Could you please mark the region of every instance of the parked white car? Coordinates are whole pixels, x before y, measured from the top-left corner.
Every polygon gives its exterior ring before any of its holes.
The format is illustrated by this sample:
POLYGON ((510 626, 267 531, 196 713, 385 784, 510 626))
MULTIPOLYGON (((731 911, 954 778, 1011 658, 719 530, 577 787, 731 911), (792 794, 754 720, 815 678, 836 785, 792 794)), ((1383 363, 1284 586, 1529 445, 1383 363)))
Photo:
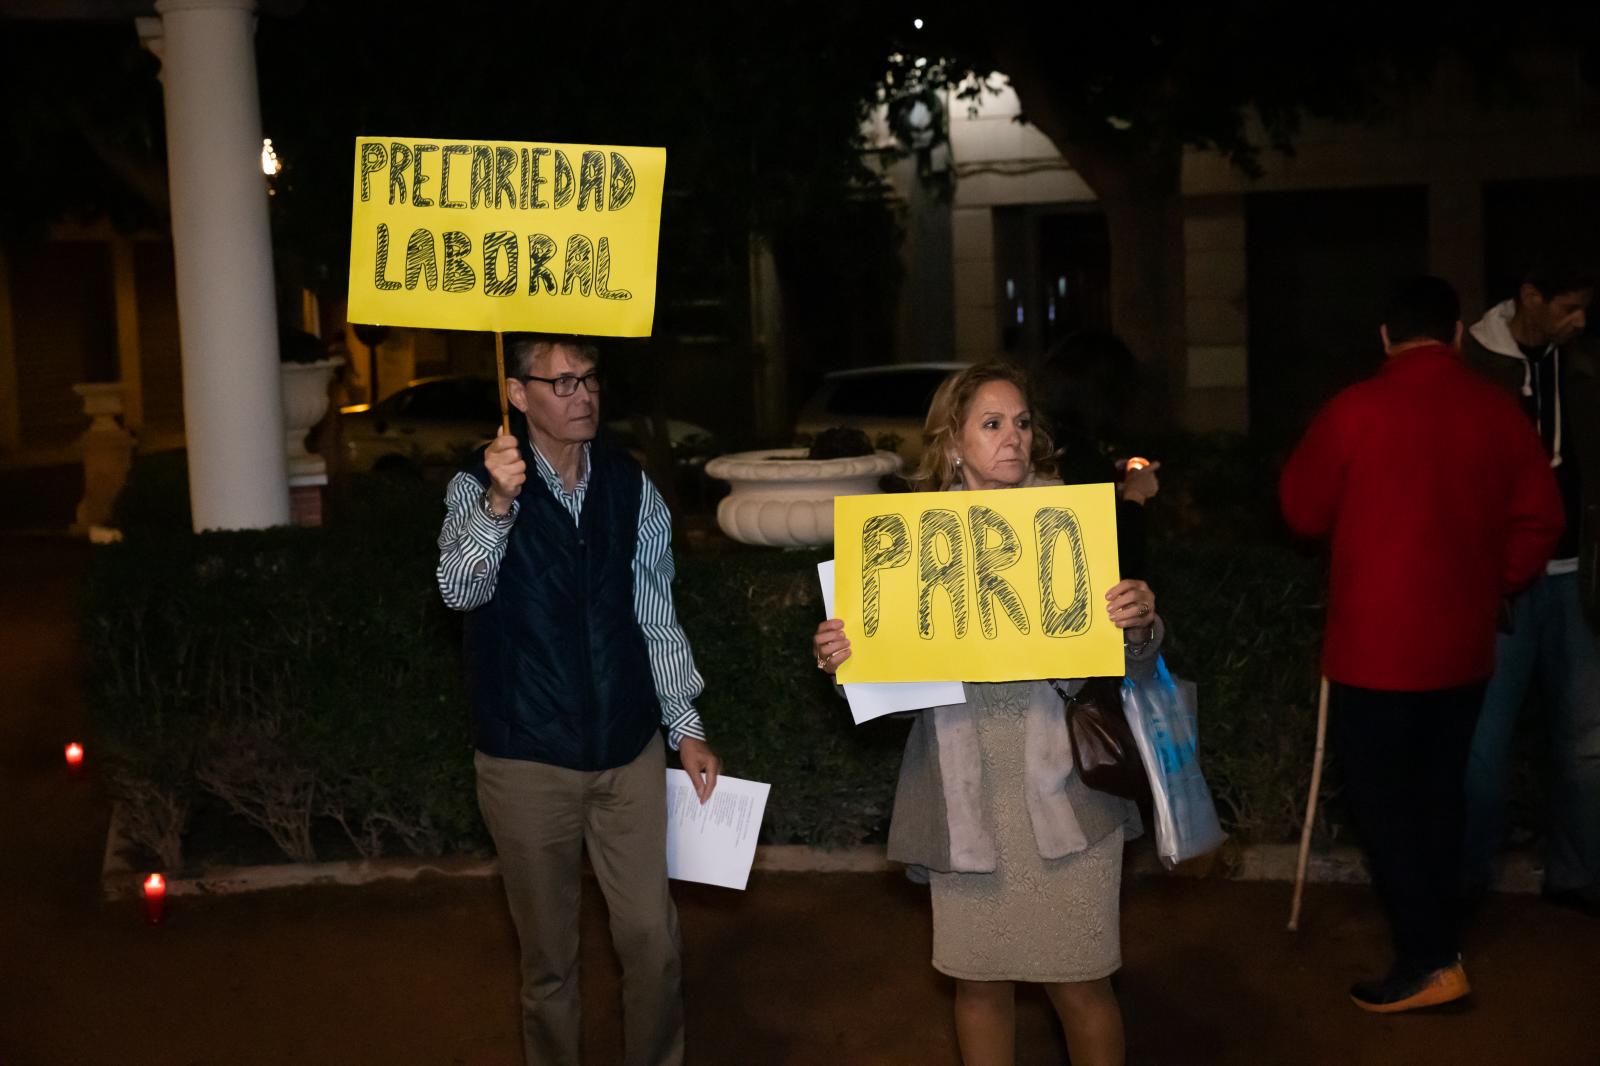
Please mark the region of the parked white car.
POLYGON ((341 424, 347 464, 352 471, 390 470, 418 472, 431 468, 455 467, 474 448, 490 439, 499 417, 498 394, 494 379, 465 376, 438 376, 418 379, 374 405, 359 404, 341 408, 341 424))
POLYGON ((796 443, 808 445, 819 432, 841 426, 863 430, 876 448, 899 453, 908 471, 914 468, 921 454, 923 422, 934 391, 949 374, 968 365, 960 362, 929 362, 925 363, 887 365, 838 371, 827 374, 821 386, 799 412, 795 433, 796 443))

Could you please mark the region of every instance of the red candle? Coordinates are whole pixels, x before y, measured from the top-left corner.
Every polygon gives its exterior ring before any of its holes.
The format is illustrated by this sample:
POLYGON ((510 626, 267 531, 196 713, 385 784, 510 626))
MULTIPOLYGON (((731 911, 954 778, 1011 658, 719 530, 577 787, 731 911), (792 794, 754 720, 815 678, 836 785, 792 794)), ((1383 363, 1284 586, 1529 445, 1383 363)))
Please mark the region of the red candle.
POLYGON ((147 921, 154 924, 162 922, 164 900, 166 893, 166 883, 161 873, 153 873, 144 881, 143 891, 147 921))
POLYGON ((70 773, 75 775, 82 767, 84 756, 84 749, 79 743, 73 742, 66 745, 65 750, 65 760, 70 773))

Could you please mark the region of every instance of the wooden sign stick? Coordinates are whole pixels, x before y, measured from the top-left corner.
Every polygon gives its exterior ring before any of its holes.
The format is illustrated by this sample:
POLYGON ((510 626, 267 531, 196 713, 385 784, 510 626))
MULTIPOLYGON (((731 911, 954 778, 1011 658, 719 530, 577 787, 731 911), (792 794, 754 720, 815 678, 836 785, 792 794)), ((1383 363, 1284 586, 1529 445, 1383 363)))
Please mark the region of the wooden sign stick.
POLYGON ((506 373, 503 334, 497 330, 495 336, 496 361, 498 376, 498 391, 502 420, 501 429, 502 435, 510 436, 509 421, 509 410, 506 389, 506 373))

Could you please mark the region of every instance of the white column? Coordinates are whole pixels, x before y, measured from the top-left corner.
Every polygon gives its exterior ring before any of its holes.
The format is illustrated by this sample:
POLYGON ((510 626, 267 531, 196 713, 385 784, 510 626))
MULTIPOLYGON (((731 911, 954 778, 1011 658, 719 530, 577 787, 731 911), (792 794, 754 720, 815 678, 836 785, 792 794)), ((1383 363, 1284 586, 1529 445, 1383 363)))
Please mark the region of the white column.
POLYGON ((288 523, 289 513, 267 193, 260 162, 262 136, 254 49, 255 0, 159 0, 168 158, 193 524, 199 530, 259 528, 288 523))

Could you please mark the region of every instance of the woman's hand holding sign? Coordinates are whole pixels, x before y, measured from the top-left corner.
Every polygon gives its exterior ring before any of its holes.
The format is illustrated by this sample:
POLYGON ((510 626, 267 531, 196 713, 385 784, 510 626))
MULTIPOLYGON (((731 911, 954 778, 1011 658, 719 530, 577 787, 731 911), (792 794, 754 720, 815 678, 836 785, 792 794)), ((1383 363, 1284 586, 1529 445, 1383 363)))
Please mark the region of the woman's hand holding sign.
POLYGON ((492 483, 487 491, 490 508, 497 514, 502 515, 509 513, 511 504, 518 496, 526 479, 526 464, 522 457, 517 440, 511 435, 500 434, 490 445, 485 454, 485 465, 492 483))
POLYGON ((831 675, 836 674, 839 664, 850 657, 850 642, 844 633, 844 622, 839 619, 830 619, 820 624, 814 636, 813 645, 814 655, 818 668, 831 675))
POLYGON ((1155 595, 1144 581, 1137 580, 1123 580, 1105 594, 1109 618, 1114 626, 1125 631, 1125 637, 1133 643, 1149 642, 1148 628, 1152 626, 1155 612, 1155 595), (1134 633, 1127 632, 1137 628, 1143 628, 1147 630, 1142 640, 1133 640, 1134 633))

